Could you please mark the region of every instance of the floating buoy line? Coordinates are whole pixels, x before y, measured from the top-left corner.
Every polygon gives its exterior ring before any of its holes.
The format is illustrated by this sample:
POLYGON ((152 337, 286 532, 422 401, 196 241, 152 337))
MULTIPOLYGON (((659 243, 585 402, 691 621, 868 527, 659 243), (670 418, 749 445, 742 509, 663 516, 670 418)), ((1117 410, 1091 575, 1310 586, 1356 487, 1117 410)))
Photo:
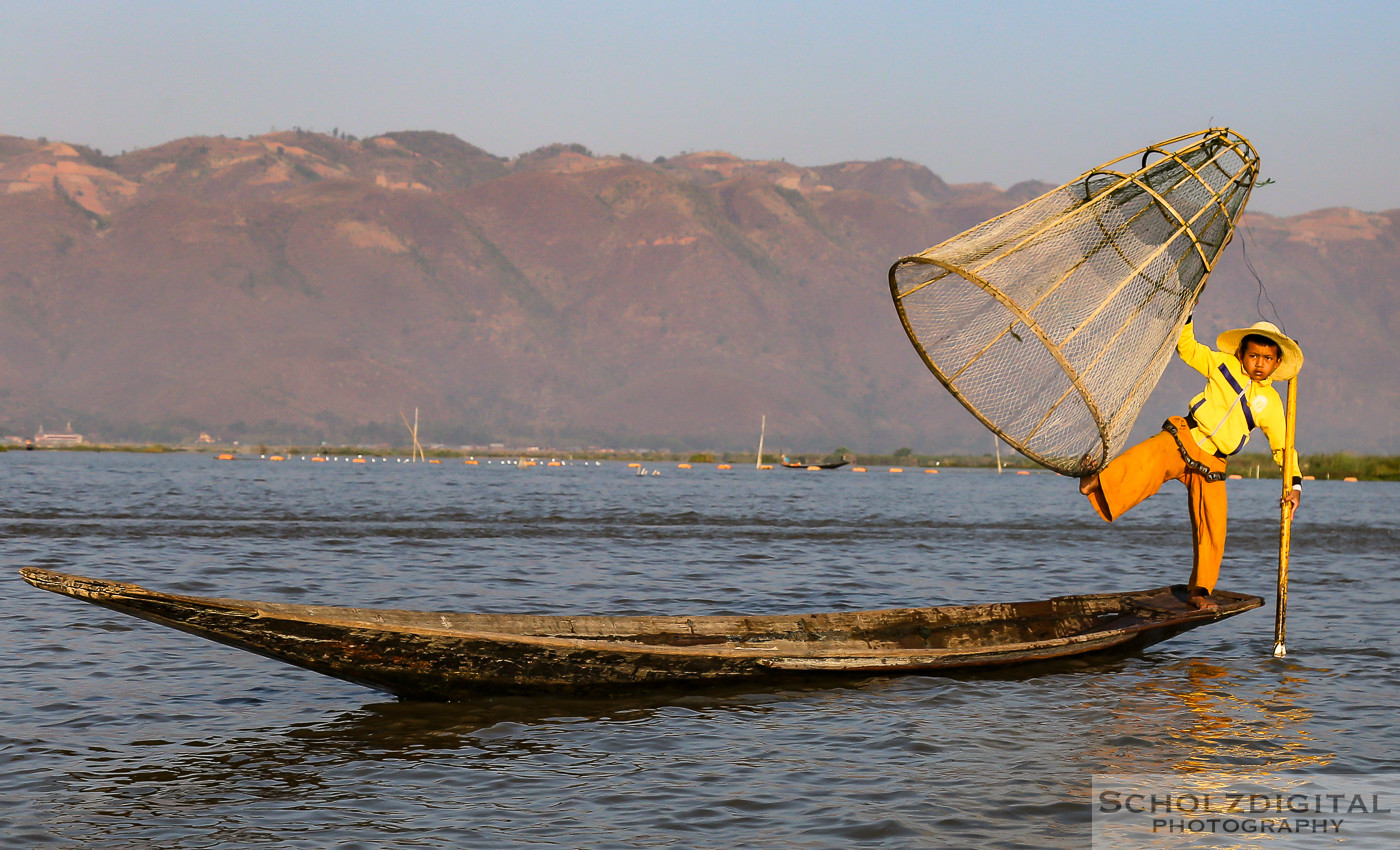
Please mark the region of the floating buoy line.
MULTIPOLYGON (((441 467, 445 465, 442 458, 385 457, 372 455, 304 455, 296 456, 280 453, 273 454, 241 455, 223 451, 213 457, 218 461, 255 461, 278 462, 343 463, 362 465, 395 463, 400 464, 427 464, 441 467)), ((533 458, 522 456, 515 458, 478 458, 469 456, 462 460, 462 465, 471 467, 494 466, 522 469, 535 468, 591 467, 600 468, 621 461, 577 460, 558 458, 533 458)), ((694 471, 711 467, 718 471, 732 471, 735 467, 730 463, 700 463, 692 461, 675 463, 676 470, 694 471)), ((642 462, 628 461, 625 466, 637 476, 661 476, 661 469, 645 467, 642 462)), ((833 471, 814 465, 798 468, 808 472, 818 471, 827 472, 833 471)), ((887 473, 900 474, 906 471, 905 467, 891 466, 884 469, 887 473)), ((850 466, 847 472, 866 473, 870 468, 863 466, 850 466)), ((928 467, 912 471, 936 475, 941 469, 928 467)), ((756 464, 757 471, 773 470, 775 466, 768 464, 756 464)), ((1033 475, 1031 470, 1017 470, 1016 475, 1033 475)))

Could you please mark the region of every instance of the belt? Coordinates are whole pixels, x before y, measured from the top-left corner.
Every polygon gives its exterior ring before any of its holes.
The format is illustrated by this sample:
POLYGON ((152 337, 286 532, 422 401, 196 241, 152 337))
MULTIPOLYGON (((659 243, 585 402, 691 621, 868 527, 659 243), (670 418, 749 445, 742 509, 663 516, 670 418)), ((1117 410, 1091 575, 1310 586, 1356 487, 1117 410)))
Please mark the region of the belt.
POLYGON ((1179 430, 1169 418, 1163 425, 1163 429, 1171 435, 1178 446, 1179 452, 1188 470, 1202 476, 1209 482, 1220 482, 1226 480, 1226 474, 1222 472, 1215 472, 1209 469, 1206 465, 1191 457, 1182 441, 1179 430))
MULTIPOLYGON (((1189 413, 1184 417, 1190 429, 1195 429, 1199 427, 1199 423, 1194 419, 1194 415, 1189 413)), ((1218 450, 1213 452, 1214 456, 1220 459, 1226 459, 1230 456, 1218 450)))

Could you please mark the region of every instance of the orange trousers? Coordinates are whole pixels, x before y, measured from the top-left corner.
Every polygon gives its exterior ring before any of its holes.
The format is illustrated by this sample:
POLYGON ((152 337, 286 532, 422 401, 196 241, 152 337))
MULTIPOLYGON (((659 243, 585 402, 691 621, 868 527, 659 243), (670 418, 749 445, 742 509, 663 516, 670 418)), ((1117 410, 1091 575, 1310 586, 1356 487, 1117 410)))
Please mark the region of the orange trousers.
MULTIPOLYGON (((1089 495, 1089 501, 1103 519, 1110 522, 1158 491, 1166 481, 1176 479, 1186 485, 1193 535, 1194 559, 1189 585, 1211 591, 1217 582, 1225 543, 1227 514, 1227 489, 1224 481, 1212 482, 1186 468, 1177 445, 1171 434, 1165 430, 1124 452, 1099 473, 1100 491, 1089 495)), ((1185 420, 1179 417, 1171 417, 1189 454, 1213 472, 1224 472, 1226 461, 1199 447, 1191 437, 1185 420)))

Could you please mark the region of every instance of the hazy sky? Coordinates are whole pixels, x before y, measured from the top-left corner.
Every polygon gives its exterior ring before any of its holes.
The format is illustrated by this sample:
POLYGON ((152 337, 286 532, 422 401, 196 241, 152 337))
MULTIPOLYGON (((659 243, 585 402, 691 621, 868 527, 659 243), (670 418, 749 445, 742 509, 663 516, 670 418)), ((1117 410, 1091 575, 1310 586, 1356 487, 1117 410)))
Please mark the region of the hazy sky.
POLYGON ((1383 2, 838 2, 260 2, 0 2, 0 133, 80 142, 113 153, 197 134, 245 135, 295 127, 365 136, 393 130, 428 129, 450 132, 495 154, 511 156, 554 142, 578 142, 599 153, 653 157, 709 148, 809 165, 892 156, 923 163, 949 182, 1065 181, 1093 166, 1159 140, 1216 125, 1232 127, 1255 143, 1272 184, 1254 193, 1251 209, 1285 215, 1336 205, 1376 211, 1400 206, 1400 2, 1383 2))

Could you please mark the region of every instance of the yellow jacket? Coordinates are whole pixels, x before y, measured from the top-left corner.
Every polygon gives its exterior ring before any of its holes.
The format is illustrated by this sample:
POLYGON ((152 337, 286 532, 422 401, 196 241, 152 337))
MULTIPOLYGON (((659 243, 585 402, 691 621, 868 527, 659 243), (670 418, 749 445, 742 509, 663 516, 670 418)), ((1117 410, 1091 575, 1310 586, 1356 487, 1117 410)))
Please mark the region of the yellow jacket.
MULTIPOLYGON (((1188 320, 1178 339, 1177 352, 1186 363, 1207 378, 1205 390, 1190 401, 1189 418, 1195 421, 1190 434, 1202 448, 1223 455, 1233 455, 1244 449, 1255 426, 1261 428, 1268 439, 1275 462, 1282 467, 1285 436, 1285 413, 1280 397, 1270 381, 1254 382, 1244 372, 1235 353, 1218 352, 1195 339, 1192 322, 1188 320)), ((1295 451, 1288 471, 1297 476, 1299 468, 1295 451)))

